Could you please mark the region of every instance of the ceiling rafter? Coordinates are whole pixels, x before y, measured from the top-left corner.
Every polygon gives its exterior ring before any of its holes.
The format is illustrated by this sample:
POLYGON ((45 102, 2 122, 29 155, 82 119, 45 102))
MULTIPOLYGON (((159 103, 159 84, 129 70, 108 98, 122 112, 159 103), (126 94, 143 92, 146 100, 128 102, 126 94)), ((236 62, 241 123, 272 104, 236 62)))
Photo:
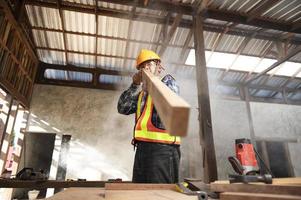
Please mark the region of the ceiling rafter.
MULTIPOLYGON (((57 7, 59 11, 60 20, 62 28, 63 33, 63 37, 64 49, 66 62, 67 66, 69 63, 67 49, 67 40, 65 30, 66 30, 65 27, 65 22, 63 12, 61 7, 62 5, 62 0, 57 0, 57 7)), ((70 79, 70 75, 67 71, 66 73, 66 76, 68 80, 70 79)))
POLYGON ((171 40, 176 32, 177 29, 182 18, 182 14, 177 14, 177 16, 176 16, 170 29, 166 36, 162 42, 162 44, 158 54, 161 56, 163 56, 171 40))
POLYGON ((126 57, 129 51, 129 40, 130 36, 133 26, 133 18, 135 14, 137 6, 136 5, 138 1, 139 0, 135 0, 133 4, 132 9, 130 13, 128 30, 127 32, 127 36, 125 48, 124 53, 123 66, 127 66, 126 65, 127 60, 126 57))
MULTIPOLYGON (((249 16, 246 14, 237 13, 228 11, 224 11, 208 7, 204 13, 202 17, 207 18, 231 22, 252 26, 257 26, 266 29, 270 29, 288 32, 301 33, 301 28, 297 27, 293 28, 292 24, 288 23, 280 22, 277 20, 266 19, 259 17, 255 18, 250 21, 248 21, 249 16)), ((147 8, 138 3, 137 6, 143 8, 164 11, 180 13, 187 15, 193 15, 195 12, 194 8, 188 4, 174 4, 167 1, 153 1, 148 3, 147 8)), ((89 13, 94 14, 94 10, 91 6, 74 3, 68 2, 63 2, 62 8, 67 9, 73 11, 89 13)), ((98 8, 98 15, 105 15, 118 16, 125 19, 129 19, 127 12, 118 10, 113 11, 109 9, 105 8, 98 8)), ((30 5, 33 5, 49 7, 54 7, 51 2, 45 2, 34 0, 28 0, 26 3, 30 5)), ((118 0, 112 1, 105 1, 105 2, 122 4, 123 5, 132 5, 134 1, 118 0)), ((133 19, 142 18, 147 21, 149 16, 139 16, 135 14, 133 19)), ((192 22, 191 20, 186 20, 186 24, 188 22, 189 26, 191 26, 192 22)), ((184 22, 184 20, 181 21, 184 22)))
MULTIPOLYGON (((142 14, 135 13, 132 20, 136 20, 146 22, 162 24, 166 24, 166 20, 164 16, 158 16, 142 14)), ((126 19, 130 19, 129 12, 110 9, 98 8, 97 15, 100 15, 121 18, 126 19)), ((74 3, 63 6, 60 7, 64 10, 67 10, 86 13, 95 14, 95 7, 93 10, 89 7, 83 7, 74 3)), ((204 30, 211 32, 223 32, 226 26, 209 23, 204 23, 204 30)), ((286 39, 282 39, 277 36, 279 35, 274 35, 267 33, 256 34, 258 35, 254 38, 259 39, 277 41, 287 41, 286 39)), ((235 35, 249 37, 252 35, 252 32, 237 28, 231 28, 228 32, 229 35, 235 35)), ((27 5, 35 5, 52 8, 56 8, 56 5, 53 5, 53 3, 28 0, 27 5)), ((192 28, 192 20, 182 19, 179 24, 179 27, 186 28, 192 28)), ((295 37, 290 39, 291 43, 296 44, 296 45, 301 44, 301 40, 295 37)), ((169 24, 171 25, 174 20, 172 16, 169 24)))
MULTIPOLYGON (((95 68, 96 68, 98 64, 97 65, 97 61, 98 45, 98 39, 96 35, 98 34, 98 17, 97 13, 98 5, 98 0, 95 0, 95 37, 94 35, 95 39, 95 54, 94 58, 95 68)), ((94 85, 97 85, 98 81, 99 82, 98 78, 99 80, 99 75, 98 73, 94 73, 93 76, 92 81, 94 85)))

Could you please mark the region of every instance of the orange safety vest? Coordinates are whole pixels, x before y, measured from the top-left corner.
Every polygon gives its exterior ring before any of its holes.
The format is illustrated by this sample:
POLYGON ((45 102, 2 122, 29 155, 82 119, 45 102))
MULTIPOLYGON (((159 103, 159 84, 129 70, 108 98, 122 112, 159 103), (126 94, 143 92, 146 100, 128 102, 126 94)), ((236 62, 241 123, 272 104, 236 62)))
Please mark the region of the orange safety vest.
POLYGON ((158 143, 171 144, 180 144, 180 137, 176 136, 171 136, 165 129, 161 129, 157 128, 153 125, 151 120, 153 112, 153 107, 154 107, 151 96, 147 94, 147 99, 145 103, 143 111, 141 113, 141 104, 144 93, 142 90, 139 95, 137 104, 136 119, 136 123, 134 133, 134 140, 137 141, 154 142, 158 143))

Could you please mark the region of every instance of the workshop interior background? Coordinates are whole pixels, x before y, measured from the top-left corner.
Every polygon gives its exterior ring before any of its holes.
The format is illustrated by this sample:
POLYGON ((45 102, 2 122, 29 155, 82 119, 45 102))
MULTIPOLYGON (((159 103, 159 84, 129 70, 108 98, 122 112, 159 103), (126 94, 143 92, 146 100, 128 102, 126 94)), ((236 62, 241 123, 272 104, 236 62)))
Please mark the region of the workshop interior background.
MULTIPOLYGON (((41 158, 47 160, 48 166, 44 166, 51 179, 57 179, 59 165, 64 166, 63 177, 69 179, 105 180, 118 178, 131 181, 134 153, 131 143, 133 134, 134 116, 119 115, 117 111, 117 102, 120 95, 131 83, 131 76, 135 71, 135 59, 142 48, 150 49, 160 53, 166 72, 175 77, 180 88, 180 94, 191 106, 188 136, 182 139, 181 150, 182 154, 180 174, 181 178, 189 177, 203 179, 203 154, 201 144, 199 121, 198 86, 196 73, 192 17, 189 13, 198 1, 190 0, 176 4, 183 13, 158 7, 150 0, 150 9, 139 3, 131 5, 132 1, 124 1, 64 0, 59 2, 52 0, 27 0, 24 6, 24 12, 18 15, 12 15, 21 7, 14 1, 1 1, 0 20, 1 52, 0 132, 3 142, 1 156, 1 166, 12 174, 25 167, 41 167, 41 158), (37 144, 43 137, 48 138, 45 144, 37 144), (3 9, 4 3, 10 11, 3 9)), ((220 1, 206 1, 208 13, 204 19, 204 39, 214 143, 219 179, 226 179, 229 173, 234 173, 227 158, 235 153, 234 143, 236 138, 251 138, 264 159, 277 177, 301 176, 301 106, 301 57, 300 50, 282 64, 246 86, 246 81, 296 50, 301 42, 301 31, 299 26, 294 29, 284 30, 285 24, 292 26, 301 22, 301 2, 285 0, 275 1, 270 6, 258 0, 220 1), (242 23, 228 17, 223 20, 222 12, 234 13, 242 18, 239 13, 249 14, 249 21, 242 23), (260 19, 263 23, 256 27, 254 18, 260 19), (269 21, 278 23, 279 28, 269 25, 269 21), (256 11, 261 14, 254 15, 256 11)), ((167 4, 174 1, 161 1, 162 5, 167 4)))

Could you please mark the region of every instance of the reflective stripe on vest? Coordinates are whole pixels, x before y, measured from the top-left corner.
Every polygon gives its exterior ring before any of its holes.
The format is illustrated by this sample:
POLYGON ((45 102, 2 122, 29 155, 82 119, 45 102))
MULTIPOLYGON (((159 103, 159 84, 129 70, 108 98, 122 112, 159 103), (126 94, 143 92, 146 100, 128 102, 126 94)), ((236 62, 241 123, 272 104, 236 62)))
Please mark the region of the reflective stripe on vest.
POLYGON ((134 135, 135 140, 139 141, 154 142, 170 144, 180 144, 180 137, 172 136, 166 131, 167 130, 157 128, 152 124, 151 120, 153 111, 153 107, 152 98, 148 94, 142 113, 141 112, 141 106, 142 100, 144 93, 140 92, 138 99, 137 109, 136 116, 136 123, 134 135))

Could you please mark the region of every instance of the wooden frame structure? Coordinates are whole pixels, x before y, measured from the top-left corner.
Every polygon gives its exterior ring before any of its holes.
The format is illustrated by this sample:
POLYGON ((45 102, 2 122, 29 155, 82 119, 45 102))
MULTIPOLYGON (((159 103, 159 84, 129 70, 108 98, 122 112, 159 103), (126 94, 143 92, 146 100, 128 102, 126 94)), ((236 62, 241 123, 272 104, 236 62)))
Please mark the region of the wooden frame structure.
MULTIPOLYGON (((176 61, 176 65, 183 65, 191 49, 195 48, 196 52, 197 85, 198 89, 201 145, 203 146, 205 175, 205 181, 209 182, 217 179, 216 161, 212 131, 207 72, 204 51, 205 51, 203 33, 205 31, 218 33, 211 52, 216 50, 224 35, 229 35, 246 37, 243 42, 236 51, 237 55, 243 55, 243 51, 252 39, 260 39, 269 41, 261 54, 262 58, 268 57, 275 43, 283 42, 287 45, 283 52, 296 48, 294 52, 298 53, 300 49, 295 47, 301 44, 301 39, 295 35, 301 33, 301 27, 300 22, 292 23, 270 19, 260 16, 272 6, 280 2, 279 0, 264 0, 251 9, 249 13, 243 13, 221 10, 210 5, 211 1, 197 1, 190 5, 168 1, 116 0, 105 0, 101 2, 131 6, 132 10, 118 10, 110 8, 104 8, 99 6, 100 1, 96 0, 96 5, 86 5, 59 0, 33 0, 21 1, 15 8, 15 16, 10 12, 10 8, 4 0, 0 0, 0 5, 3 9, 5 17, 0 27, 4 30, 1 35, 1 53, 8 58, 0 60, 5 62, 1 69, 1 83, 12 95, 26 106, 29 106, 30 99, 35 78, 37 83, 104 89, 116 89, 120 87, 113 84, 104 84, 99 82, 99 77, 103 75, 130 76, 131 73, 108 70, 97 68, 97 57, 103 57, 123 59, 123 63, 136 58, 132 57, 102 54, 98 53, 97 44, 99 38, 125 41, 127 50, 130 42, 154 45, 159 48, 159 53, 163 56, 167 47, 181 48, 181 57, 176 61), (131 25, 133 20, 165 25, 162 31, 163 37, 155 42, 150 42, 141 40, 103 35, 98 33, 98 16, 106 16, 130 20, 131 25), (35 26, 31 26, 24 11, 26 5, 58 9, 62 29, 35 26), (63 11, 72 11, 91 14, 96 16, 96 33, 92 34, 66 30, 63 11), (63 34, 64 49, 36 46, 31 32, 32 30, 45 31, 63 34), (67 34, 96 37, 96 47, 94 52, 86 52, 69 50, 66 37, 67 34), (66 66, 45 64, 40 62, 37 73, 38 60, 33 45, 36 50, 47 50, 59 52, 63 52, 66 62, 66 66), (85 68, 70 65, 68 53, 95 56, 95 68, 85 68), (178 27, 191 29, 183 45, 169 44, 178 27), (45 79, 45 73, 46 69, 65 70, 68 80, 45 79), (79 72, 92 74, 91 82, 82 82, 70 80, 70 72, 79 72), (140 8, 156 11, 168 11, 168 17, 148 14, 137 12, 140 8), (24 16, 23 29, 18 25, 22 15, 24 16), (256 29, 239 27, 238 25, 259 27, 256 29), (11 36, 19 39, 7 43, 11 36), (214 20, 222 21, 228 23, 214 23, 214 20), (8 19, 10 28, 5 28, 8 19), (194 36, 194 47, 190 44, 194 36), (26 26, 30 31, 23 31, 26 26), (168 26, 172 26, 168 33, 168 26), (275 32, 268 31, 270 29, 275 32)), ((240 91, 240 98, 248 102, 256 99, 246 90, 251 89, 265 89, 274 91, 274 95, 282 92, 284 103, 292 102, 286 98, 288 93, 300 92, 299 84, 295 89, 287 87, 290 82, 294 80, 300 71, 295 73, 293 77, 286 81, 281 88, 253 83, 255 79, 265 75, 268 70, 256 75, 252 72, 246 75, 242 83, 227 83, 223 77, 232 70, 226 70, 219 78, 220 84, 235 88, 240 91)), ((286 62, 294 54, 289 54, 280 61, 286 62)), ((272 76, 266 76, 265 83, 272 76)), ((132 27, 130 26, 127 35, 129 35, 132 27)), ((277 65, 269 67, 269 71, 277 65)), ((293 17, 297 20, 298 15, 293 17)))

